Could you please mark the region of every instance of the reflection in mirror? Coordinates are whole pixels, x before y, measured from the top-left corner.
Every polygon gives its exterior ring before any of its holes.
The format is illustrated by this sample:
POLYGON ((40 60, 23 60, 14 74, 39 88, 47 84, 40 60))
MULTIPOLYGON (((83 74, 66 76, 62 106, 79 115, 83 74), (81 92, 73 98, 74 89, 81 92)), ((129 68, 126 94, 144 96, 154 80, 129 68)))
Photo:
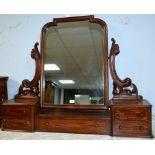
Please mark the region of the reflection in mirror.
POLYGON ((103 28, 99 24, 95 23, 91 23, 88 21, 79 21, 75 22, 70 22, 60 23, 56 26, 51 27, 47 30, 45 38, 45 47, 44 52, 45 50, 44 69, 44 83, 45 87, 44 100, 46 103, 55 104, 77 104, 86 105, 103 104, 103 79, 103 51, 103 28))

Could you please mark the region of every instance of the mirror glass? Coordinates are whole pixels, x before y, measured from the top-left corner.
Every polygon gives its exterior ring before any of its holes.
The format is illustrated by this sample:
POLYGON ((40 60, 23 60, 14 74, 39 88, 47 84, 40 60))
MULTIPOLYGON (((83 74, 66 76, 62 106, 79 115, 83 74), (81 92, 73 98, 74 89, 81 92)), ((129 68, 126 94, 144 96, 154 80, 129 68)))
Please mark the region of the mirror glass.
POLYGON ((91 23, 88 21, 78 21, 74 22, 57 23, 59 25, 50 27, 46 32, 45 40, 44 59, 44 78, 43 82, 44 88, 44 102, 51 104, 74 104, 87 105, 102 104, 104 103, 103 98, 104 78, 103 73, 104 73, 103 58, 103 28, 99 24, 95 23, 91 23))

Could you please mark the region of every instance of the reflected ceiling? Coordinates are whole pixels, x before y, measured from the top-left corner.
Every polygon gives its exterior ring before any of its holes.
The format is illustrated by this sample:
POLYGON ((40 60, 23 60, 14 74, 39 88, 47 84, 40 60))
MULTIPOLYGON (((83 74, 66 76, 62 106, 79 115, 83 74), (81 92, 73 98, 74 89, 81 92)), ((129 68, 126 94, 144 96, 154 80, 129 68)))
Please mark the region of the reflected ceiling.
POLYGON ((56 26, 51 28, 47 30, 46 36, 45 53, 45 64, 56 64, 61 70, 50 71, 52 70, 45 71, 45 79, 52 81, 60 87, 72 89, 103 89, 103 30, 99 24, 94 23, 90 23, 87 21, 81 21, 79 22, 73 22, 61 23, 56 26), (72 80, 76 83, 72 84, 61 84, 58 80, 72 80))

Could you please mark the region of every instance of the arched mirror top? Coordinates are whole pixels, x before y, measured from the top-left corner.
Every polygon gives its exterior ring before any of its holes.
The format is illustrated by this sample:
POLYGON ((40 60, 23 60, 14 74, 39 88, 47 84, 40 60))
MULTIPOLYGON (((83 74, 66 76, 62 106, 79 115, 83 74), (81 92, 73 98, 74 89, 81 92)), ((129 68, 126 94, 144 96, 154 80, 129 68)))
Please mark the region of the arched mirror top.
POLYGON ((104 21, 93 16, 81 16, 77 17, 57 18, 43 26, 41 36, 41 102, 41 107, 62 108, 70 108, 93 109, 108 108, 108 54, 108 47, 107 26, 104 21))

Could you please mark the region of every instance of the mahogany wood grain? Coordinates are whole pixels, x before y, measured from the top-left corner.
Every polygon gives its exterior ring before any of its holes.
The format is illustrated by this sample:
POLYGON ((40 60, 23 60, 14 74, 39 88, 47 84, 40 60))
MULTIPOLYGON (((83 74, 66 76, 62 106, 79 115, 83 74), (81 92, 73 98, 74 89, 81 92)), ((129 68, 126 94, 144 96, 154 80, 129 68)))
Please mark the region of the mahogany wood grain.
POLYGON ((112 124, 112 135, 115 136, 134 137, 149 137, 149 138, 153 137, 152 134, 152 118, 151 120, 152 114, 152 108, 151 104, 147 101, 145 100, 144 100, 136 102, 118 103, 111 102, 111 106, 112 124))
POLYGON ((23 100, 19 99, 21 100, 12 100, 8 101, 3 104, 2 105, 2 130, 8 130, 23 131, 27 131, 31 132, 35 130, 35 123, 36 111, 38 103, 38 101, 37 100, 33 101, 30 99, 25 101, 23 98, 23 100))
POLYGON ((37 125, 36 129, 37 131, 56 132, 78 133, 97 134, 105 134, 110 135, 111 131, 111 121, 110 112, 108 111, 91 111, 79 110, 81 111, 75 110, 53 110, 48 112, 45 108, 37 117, 37 125))

